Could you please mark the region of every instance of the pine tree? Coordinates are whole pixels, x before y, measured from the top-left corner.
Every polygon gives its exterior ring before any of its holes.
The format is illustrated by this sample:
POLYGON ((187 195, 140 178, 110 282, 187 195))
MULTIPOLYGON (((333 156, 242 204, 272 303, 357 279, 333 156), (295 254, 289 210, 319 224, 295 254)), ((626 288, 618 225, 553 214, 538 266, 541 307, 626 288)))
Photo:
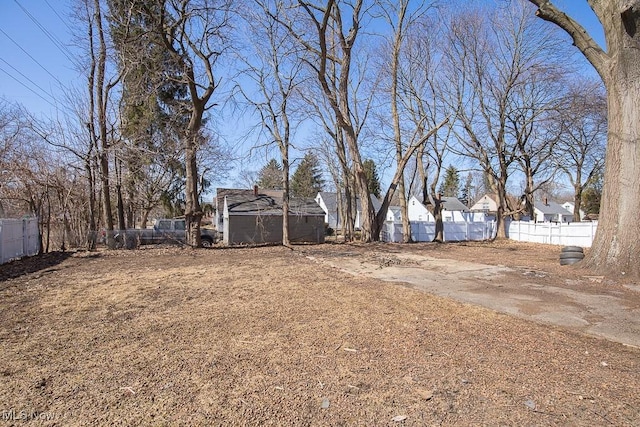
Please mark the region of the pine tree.
POLYGON ((586 214, 599 214, 601 200, 603 180, 603 174, 597 174, 590 180, 586 184, 582 194, 582 208, 586 214))
POLYGON ((293 197, 314 197, 323 188, 324 182, 318 158, 312 153, 307 153, 299 165, 292 177, 291 182, 291 192, 293 197))
POLYGON ((473 182, 473 177, 471 173, 468 173, 465 183, 461 190, 461 195, 460 200, 465 206, 469 207, 472 201, 473 182))
POLYGON ((257 184, 259 188, 271 190, 280 190, 283 188, 283 184, 282 167, 276 159, 272 159, 259 171, 257 184))
POLYGON ((446 169, 444 181, 441 184, 439 188, 439 192, 442 196, 449 197, 459 197, 460 185, 459 173, 456 167, 451 165, 446 169))
POLYGON ((376 168, 376 165, 372 159, 368 159, 363 162, 363 165, 367 179, 369 194, 373 194, 378 198, 380 198, 381 188, 376 168))

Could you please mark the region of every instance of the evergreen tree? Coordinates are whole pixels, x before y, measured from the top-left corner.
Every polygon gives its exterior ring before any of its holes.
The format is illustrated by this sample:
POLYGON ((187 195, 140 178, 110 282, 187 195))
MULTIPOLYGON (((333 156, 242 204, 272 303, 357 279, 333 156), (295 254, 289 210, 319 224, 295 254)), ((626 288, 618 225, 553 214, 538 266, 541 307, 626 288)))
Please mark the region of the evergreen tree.
POLYGON ((312 153, 307 153, 299 165, 292 177, 291 182, 291 192, 293 197, 314 197, 320 190, 321 192, 324 184, 318 158, 312 153))
POLYGON ((603 174, 597 174, 590 180, 586 184, 582 194, 582 208, 586 214, 599 214, 601 200, 603 180, 603 174))
POLYGON ((441 184, 439 188, 439 192, 442 196, 449 197, 458 197, 460 189, 460 182, 458 169, 451 165, 446 169, 444 181, 441 184))
POLYGON ((283 188, 283 184, 282 167, 276 159, 272 159, 259 171, 257 184, 259 188, 271 190, 280 190, 283 188))
POLYGON ((369 194, 374 194, 379 199, 381 195, 381 187, 376 169, 376 165, 373 160, 367 158, 363 163, 365 174, 367 178, 368 188, 369 194))
POLYGON ((465 206, 469 207, 472 202, 472 198, 473 184, 473 175, 470 173, 468 173, 465 183, 461 190, 461 195, 460 200, 465 206))

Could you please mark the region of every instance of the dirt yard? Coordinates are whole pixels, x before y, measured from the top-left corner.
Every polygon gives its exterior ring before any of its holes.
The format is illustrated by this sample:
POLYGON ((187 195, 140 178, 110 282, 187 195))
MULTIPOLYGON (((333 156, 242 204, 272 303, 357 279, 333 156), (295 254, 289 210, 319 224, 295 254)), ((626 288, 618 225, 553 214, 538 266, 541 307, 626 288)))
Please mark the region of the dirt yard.
POLYGON ((326 426, 448 425, 589 426, 640 426, 640 350, 564 328, 529 321, 436 296, 407 285, 346 273, 339 268, 340 260, 376 259, 381 270, 394 263, 398 254, 418 254, 436 258, 508 266, 518 273, 501 275, 499 280, 514 281, 526 274, 542 286, 554 283, 591 293, 605 288, 639 304, 639 293, 585 271, 558 266, 558 247, 510 243, 472 244, 358 245, 331 244, 312 246, 196 250, 164 247, 125 251, 54 254, 0 266, 0 425, 30 425, 199 426, 223 425, 326 426))

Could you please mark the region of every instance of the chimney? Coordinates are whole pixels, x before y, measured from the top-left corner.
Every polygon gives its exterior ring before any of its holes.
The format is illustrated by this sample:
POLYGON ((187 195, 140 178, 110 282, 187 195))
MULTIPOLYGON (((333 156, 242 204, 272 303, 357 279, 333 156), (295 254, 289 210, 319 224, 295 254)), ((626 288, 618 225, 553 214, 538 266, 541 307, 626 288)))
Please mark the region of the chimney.
POLYGON ((544 205, 546 206, 550 205, 548 204, 548 200, 545 196, 544 201, 544 205))
POLYGON ((253 190, 254 192, 254 196, 257 197, 258 195, 258 185, 254 185, 253 190))

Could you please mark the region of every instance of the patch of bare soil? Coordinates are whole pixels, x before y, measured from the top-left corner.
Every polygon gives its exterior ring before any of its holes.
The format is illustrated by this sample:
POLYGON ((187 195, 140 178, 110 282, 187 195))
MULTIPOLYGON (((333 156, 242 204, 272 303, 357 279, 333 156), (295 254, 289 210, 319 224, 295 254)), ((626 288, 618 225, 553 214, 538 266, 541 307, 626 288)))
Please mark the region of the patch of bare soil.
MULTIPOLYGON (((0 267, 0 417, 11 426, 29 418, 39 425, 327 425, 523 425, 606 425, 627 426, 640 425, 640 350, 555 327, 541 325, 430 295, 409 287, 345 273, 309 259, 318 252, 338 258, 363 256, 378 245, 297 246, 293 251, 281 247, 198 250, 171 248, 72 254, 38 268, 30 267, 31 259, 0 267)), ((460 244, 456 245, 390 245, 385 259, 392 263, 394 251, 419 251, 430 256, 508 265, 539 273, 541 281, 572 272, 556 268, 558 247, 555 254, 526 246, 460 244)), ((582 286, 599 286, 580 275, 582 286)))

